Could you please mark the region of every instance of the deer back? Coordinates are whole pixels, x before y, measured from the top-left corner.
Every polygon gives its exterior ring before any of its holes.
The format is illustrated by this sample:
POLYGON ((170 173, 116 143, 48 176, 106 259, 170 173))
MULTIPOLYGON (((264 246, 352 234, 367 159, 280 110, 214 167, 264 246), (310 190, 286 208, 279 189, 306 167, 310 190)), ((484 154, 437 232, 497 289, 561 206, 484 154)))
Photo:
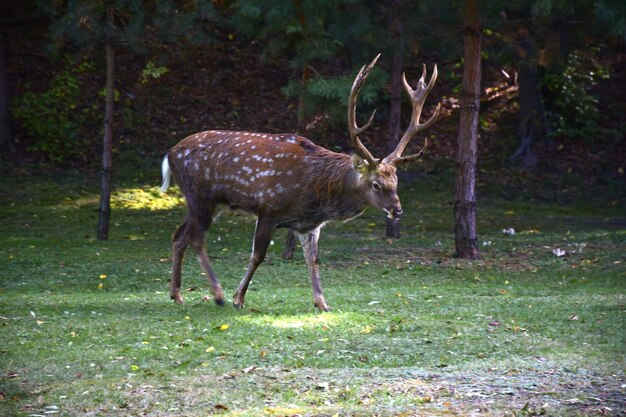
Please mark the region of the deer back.
POLYGON ((207 131, 188 136, 170 150, 168 158, 176 179, 189 204, 201 211, 203 206, 214 206, 221 203, 255 213, 262 213, 275 217, 278 224, 300 229, 289 222, 301 223, 303 217, 308 217, 310 222, 317 223, 333 218, 351 217, 364 209, 364 203, 354 188, 356 174, 350 156, 330 151, 314 144, 306 138, 290 134, 269 134, 245 132, 207 131))

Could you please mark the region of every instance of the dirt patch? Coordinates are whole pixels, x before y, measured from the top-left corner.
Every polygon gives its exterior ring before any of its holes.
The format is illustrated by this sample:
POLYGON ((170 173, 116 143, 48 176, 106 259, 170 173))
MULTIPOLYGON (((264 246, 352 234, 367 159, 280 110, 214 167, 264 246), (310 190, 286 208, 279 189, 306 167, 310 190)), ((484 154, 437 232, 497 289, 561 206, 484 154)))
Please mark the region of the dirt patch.
MULTIPOLYGON (((624 374, 602 375, 590 371, 546 370, 521 370, 451 373, 434 373, 414 368, 372 369, 307 369, 259 368, 251 367, 240 371, 217 376, 199 376, 175 382, 172 386, 180 403, 187 405, 180 412, 195 416, 195 407, 236 415, 254 415, 256 408, 261 415, 304 416, 384 416, 626 416, 624 374)), ((130 392, 129 404, 146 406, 158 397, 160 402, 168 403, 166 391, 145 386, 130 392)))

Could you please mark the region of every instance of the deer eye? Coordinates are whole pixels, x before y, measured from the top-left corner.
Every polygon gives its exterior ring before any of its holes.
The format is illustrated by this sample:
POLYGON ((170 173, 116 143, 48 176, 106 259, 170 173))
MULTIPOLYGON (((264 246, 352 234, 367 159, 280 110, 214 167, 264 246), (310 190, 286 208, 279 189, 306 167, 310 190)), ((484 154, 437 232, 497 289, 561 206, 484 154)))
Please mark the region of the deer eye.
POLYGON ((372 182, 372 188, 375 192, 379 192, 381 191, 381 187, 379 183, 377 182, 372 182))

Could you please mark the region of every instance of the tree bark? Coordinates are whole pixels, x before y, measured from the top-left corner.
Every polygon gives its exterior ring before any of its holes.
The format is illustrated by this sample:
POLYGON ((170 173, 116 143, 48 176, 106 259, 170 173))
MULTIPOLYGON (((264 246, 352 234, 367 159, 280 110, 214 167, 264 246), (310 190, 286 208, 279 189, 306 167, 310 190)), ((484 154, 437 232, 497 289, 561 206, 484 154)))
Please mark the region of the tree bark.
POLYGON ((508 159, 512 162, 518 160, 524 168, 533 168, 539 162, 534 146, 538 139, 542 140, 546 131, 545 115, 543 101, 543 96, 539 87, 539 80, 537 72, 537 66, 534 56, 534 48, 528 30, 523 29, 518 31, 522 37, 518 42, 515 48, 516 62, 518 74, 517 80, 519 100, 518 123, 517 127, 519 140, 517 149, 508 159))
POLYGON ((15 151, 12 132, 12 127, 9 109, 9 92, 7 82, 7 76, 5 64, 5 58, 2 35, 0 35, 0 149, 4 150, 15 151))
POLYGON ((100 240, 108 240, 111 211, 110 205, 112 172, 112 157, 113 123, 114 84, 115 56, 112 37, 111 35, 114 22, 114 9, 113 2, 109 1, 106 5, 107 35, 106 54, 106 93, 105 106, 104 129, 102 155, 101 190, 98 227, 97 228, 97 238, 100 240))
MULTIPOLYGON (((391 74, 391 97, 389 123, 389 137, 387 143, 387 152, 388 154, 394 151, 400 138, 401 130, 402 79, 403 59, 402 24, 399 18, 395 17, 391 25, 391 39, 394 46, 391 74)), ((392 238, 400 238, 400 219, 391 219, 386 217, 386 236, 392 238)))
POLYGON ((461 109, 456 159, 456 192, 454 208, 456 257, 474 259, 479 257, 476 226, 476 208, 475 183, 477 156, 477 145, 480 99, 481 69, 480 9, 479 0, 465 0, 464 6, 465 24, 464 47, 464 70, 462 86, 461 109))

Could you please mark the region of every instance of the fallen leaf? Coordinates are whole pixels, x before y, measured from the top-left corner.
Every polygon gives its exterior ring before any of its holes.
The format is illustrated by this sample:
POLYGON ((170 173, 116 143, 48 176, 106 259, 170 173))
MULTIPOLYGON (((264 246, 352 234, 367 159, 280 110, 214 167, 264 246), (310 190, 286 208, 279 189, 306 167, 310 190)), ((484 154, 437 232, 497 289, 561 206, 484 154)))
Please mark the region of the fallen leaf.
POLYGON ((247 374, 253 372, 256 368, 257 370, 257 366, 253 365, 248 367, 243 370, 243 373, 247 374))
POLYGON ((225 331, 229 329, 229 325, 227 324, 223 324, 220 326, 216 328, 220 331, 225 331))
POLYGON ((569 316, 568 319, 572 321, 576 321, 580 319, 579 318, 577 315, 573 314, 569 316))

